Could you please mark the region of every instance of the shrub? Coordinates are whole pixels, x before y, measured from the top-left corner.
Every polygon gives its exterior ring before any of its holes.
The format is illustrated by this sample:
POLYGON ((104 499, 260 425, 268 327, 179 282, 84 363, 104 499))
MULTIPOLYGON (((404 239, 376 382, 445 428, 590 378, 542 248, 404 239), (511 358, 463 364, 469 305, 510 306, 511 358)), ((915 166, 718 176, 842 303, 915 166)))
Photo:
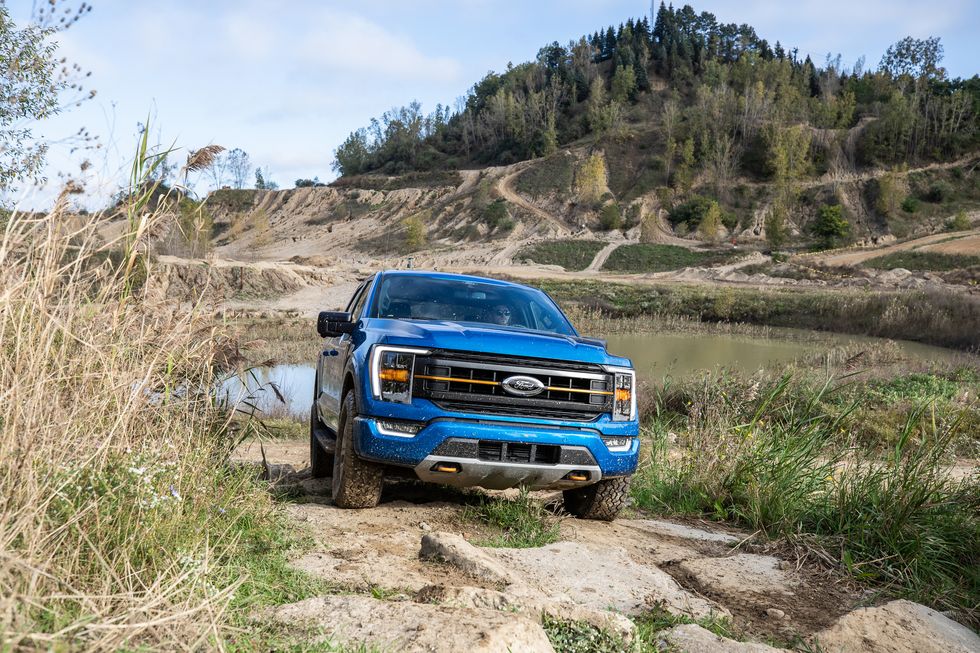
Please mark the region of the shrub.
POLYGON ((506 200, 501 199, 497 199, 485 206, 482 212, 482 216, 484 221, 492 232, 498 231, 505 232, 509 231, 513 228, 514 224, 508 213, 506 200))
POLYGON ((686 222, 695 228, 699 225, 702 219, 717 202, 709 198, 703 197, 695 194, 691 199, 673 208, 668 215, 668 220, 674 225, 686 222))
POLYGON ((916 213, 919 209, 920 203, 919 199, 913 196, 907 196, 903 201, 901 206, 902 210, 908 213, 912 214, 916 213))
POLYGON ((622 227, 622 219, 619 206, 614 202, 603 205, 600 214, 600 226, 603 231, 610 231, 622 227))
POLYGON ((946 201, 951 198, 953 191, 952 187, 946 181, 937 181, 929 186, 928 190, 924 193, 923 198, 925 200, 932 203, 940 203, 946 201))
POLYGON ((842 206, 838 204, 821 206, 818 211, 818 216, 810 230, 822 240, 823 245, 827 248, 833 247, 839 241, 847 237, 850 232, 850 223, 842 216, 842 206))
POLYGON ((404 219, 403 223, 405 230, 405 245, 411 251, 417 250, 423 247, 426 241, 425 227, 421 219, 417 214, 404 219))
POLYGON ((971 229, 971 224, 964 210, 959 210, 947 224, 948 229, 951 231, 965 231, 971 229))

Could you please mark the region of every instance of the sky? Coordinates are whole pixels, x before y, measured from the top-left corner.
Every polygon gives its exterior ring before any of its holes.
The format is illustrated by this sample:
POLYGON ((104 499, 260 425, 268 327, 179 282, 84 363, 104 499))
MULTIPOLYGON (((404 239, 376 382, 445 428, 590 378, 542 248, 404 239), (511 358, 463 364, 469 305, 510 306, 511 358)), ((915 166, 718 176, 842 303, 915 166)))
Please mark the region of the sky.
MULTIPOLYGON (((59 189, 59 173, 82 177, 88 192, 76 201, 95 210, 125 182, 136 145, 138 126, 149 118, 151 142, 175 148, 173 158, 182 163, 189 151, 211 143, 247 151, 253 164, 268 169, 270 179, 287 189, 299 178, 332 179, 333 150, 353 131, 390 108, 419 100, 427 113, 439 103, 451 105, 489 71, 533 59, 541 46, 556 41, 562 44, 609 25, 650 14, 650 2, 630 0, 377 0, 291 0, 287 2, 244 0, 92 0, 94 9, 57 38, 59 53, 93 74, 83 81, 98 92, 95 98, 32 127, 36 133, 52 140, 45 187, 26 189, 8 200, 27 208, 46 209, 59 189), (59 143, 82 127, 98 137, 99 149, 71 152, 72 141, 59 143), (84 158, 92 164, 84 174, 78 171, 84 158)), ((847 67, 862 57, 874 68, 889 45, 905 36, 941 36, 949 75, 967 77, 980 73, 980 40, 974 37, 980 22, 980 0, 798 0, 783 2, 760 0, 696 0, 694 9, 713 12, 721 22, 750 23, 760 36, 823 62, 828 53, 839 54, 847 67)), ((33 0, 7 0, 12 19, 22 24, 29 16, 33 0)), ((198 193, 207 192, 205 179, 189 179, 198 193)))

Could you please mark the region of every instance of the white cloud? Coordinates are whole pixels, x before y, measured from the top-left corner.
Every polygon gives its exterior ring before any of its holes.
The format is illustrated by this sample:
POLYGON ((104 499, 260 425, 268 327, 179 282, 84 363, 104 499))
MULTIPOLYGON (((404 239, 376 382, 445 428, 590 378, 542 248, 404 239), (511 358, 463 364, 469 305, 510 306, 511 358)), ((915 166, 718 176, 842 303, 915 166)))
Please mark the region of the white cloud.
POLYGON ((324 10, 311 23, 317 26, 306 34, 297 50, 312 62, 330 70, 377 75, 384 77, 434 81, 453 81, 459 78, 461 67, 455 60, 444 57, 433 57, 425 55, 414 43, 359 15, 335 10, 324 10))

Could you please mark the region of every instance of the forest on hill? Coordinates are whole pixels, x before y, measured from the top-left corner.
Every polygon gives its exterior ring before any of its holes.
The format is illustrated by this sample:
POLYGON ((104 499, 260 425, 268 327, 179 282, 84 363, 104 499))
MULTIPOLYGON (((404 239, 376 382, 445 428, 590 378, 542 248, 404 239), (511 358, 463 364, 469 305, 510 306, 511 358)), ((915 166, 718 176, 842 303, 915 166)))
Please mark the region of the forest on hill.
POLYGON ((942 65, 943 49, 939 38, 917 39, 906 37, 890 47, 876 68, 865 67, 863 60, 848 67, 831 55, 821 64, 759 36, 751 26, 719 23, 714 15, 685 6, 677 9, 661 3, 653 21, 643 16, 560 45, 557 41, 541 48, 535 60, 487 74, 452 108, 443 105, 426 115, 417 101, 387 112, 351 134, 335 152, 334 169, 343 176, 371 173, 394 174, 510 163, 551 154, 570 144, 634 142, 644 153, 639 162, 664 184, 685 194, 694 182, 722 188, 738 177, 777 182, 825 173, 836 165, 894 167, 955 159, 980 147, 980 77, 949 79, 942 65), (847 152, 847 162, 835 161, 834 148, 847 152))

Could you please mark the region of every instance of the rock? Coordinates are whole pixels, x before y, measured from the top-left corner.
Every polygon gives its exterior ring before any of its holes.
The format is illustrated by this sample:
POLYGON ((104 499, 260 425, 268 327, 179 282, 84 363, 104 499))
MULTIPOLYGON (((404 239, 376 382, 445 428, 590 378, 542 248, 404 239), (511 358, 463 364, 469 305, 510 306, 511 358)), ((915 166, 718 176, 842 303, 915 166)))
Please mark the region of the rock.
POLYGON ((270 617, 274 622, 307 630, 309 636, 314 642, 331 641, 366 645, 371 648, 409 652, 448 653, 463 651, 470 653, 506 653, 512 651, 525 651, 529 653, 555 653, 541 624, 525 616, 508 612, 405 602, 387 602, 364 596, 346 595, 316 597, 270 610, 270 617))
POLYGON ((429 532, 433 529, 432 528, 427 522, 423 521, 419 523, 419 528, 425 532, 429 532))
POLYGON ((740 554, 729 557, 713 558, 700 558, 682 561, 679 565, 683 570, 694 576, 700 585, 730 596, 743 596, 747 594, 760 594, 769 596, 776 594, 792 596, 799 583, 797 578, 782 569, 778 558, 751 554, 740 554))
POLYGON ((727 545, 733 545, 739 543, 739 538, 730 534, 703 530, 676 523, 663 520, 642 519, 632 520, 619 519, 617 523, 656 535, 662 535, 700 542, 715 542, 727 545))
POLYGON ((501 566, 509 570, 524 583, 551 597, 566 596, 575 603, 596 609, 611 609, 626 614, 642 614, 655 605, 661 605, 670 612, 694 617, 727 616, 728 612, 722 607, 683 589, 670 575, 658 568, 637 563, 621 548, 610 545, 594 548, 578 542, 563 541, 538 548, 528 549, 488 549, 501 566))
POLYGON ((514 587, 502 592, 483 588, 463 586, 434 585, 424 588, 416 596, 416 601, 442 603, 457 607, 467 607, 509 611, 517 611, 536 616, 545 615, 561 620, 586 622, 602 630, 616 634, 624 641, 628 642, 632 640, 635 629, 633 622, 623 615, 605 610, 598 610, 579 605, 568 600, 554 600, 542 594, 523 587, 514 587))
POLYGON ((774 620, 782 620, 786 618, 786 614, 784 611, 777 608, 768 608, 765 612, 766 616, 774 620))
POLYGON ((784 649, 777 649, 761 643, 740 642, 716 635, 702 627, 694 624, 687 624, 673 627, 660 633, 658 643, 662 649, 682 653, 789 653, 784 649))
POLYGON ((505 586, 520 581, 517 576, 488 553, 468 542, 461 536, 443 532, 426 533, 422 538, 419 558, 425 560, 439 560, 454 566, 467 575, 483 581, 505 586))
POLYGON ((813 638, 824 653, 980 653, 980 637, 968 628, 953 621, 938 612, 927 607, 907 600, 896 600, 879 607, 858 609, 844 616, 833 625, 815 634, 813 638))

